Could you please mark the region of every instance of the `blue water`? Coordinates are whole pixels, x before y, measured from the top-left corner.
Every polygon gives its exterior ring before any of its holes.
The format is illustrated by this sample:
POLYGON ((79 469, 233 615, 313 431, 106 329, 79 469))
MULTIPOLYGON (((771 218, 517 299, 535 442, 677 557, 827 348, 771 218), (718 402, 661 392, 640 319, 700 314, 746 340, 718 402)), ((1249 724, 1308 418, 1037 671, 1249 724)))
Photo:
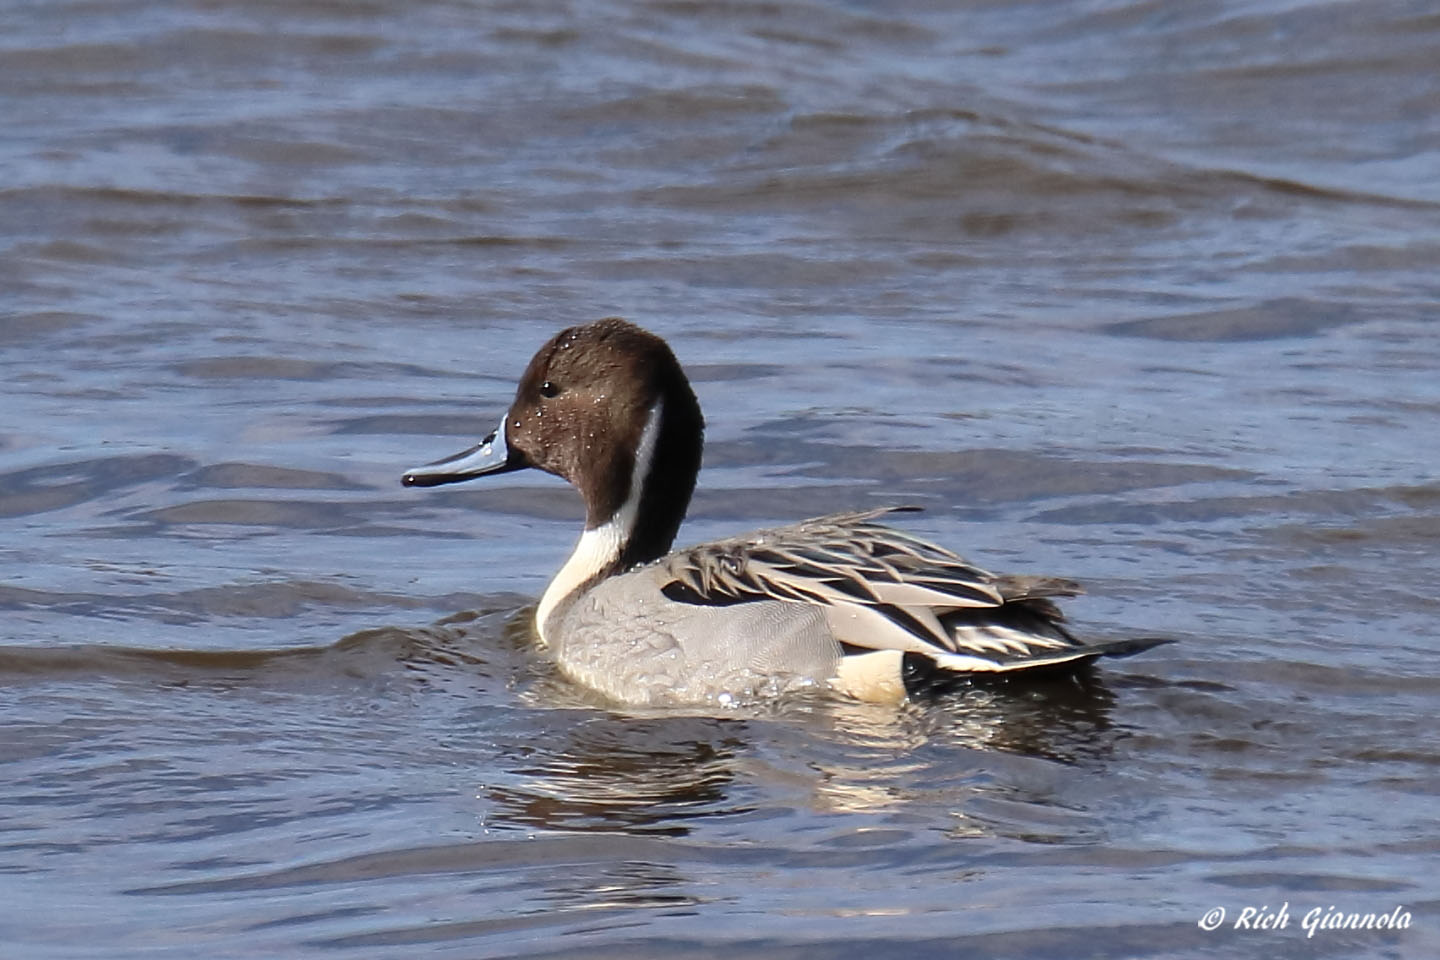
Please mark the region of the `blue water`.
POLYGON ((21 958, 585 956, 593 957, 1429 957, 1440 953, 1436 773, 1440 344, 1433 317, 1440 246, 1439 20, 1425 3, 1002 4, 484 3, 88 4, 0 2, 0 412, 0 956, 21 958), (564 483, 531 472, 430 492, 400 488, 402 470, 470 445, 492 427, 532 351, 563 325, 621 314, 666 336, 691 375, 708 419, 705 471, 681 540, 692 541, 833 510, 916 502, 927 509, 901 522, 993 569, 1072 576, 1090 591, 1066 608, 1086 636, 1172 636, 1177 642, 1076 678, 966 690, 893 708, 807 699, 719 712, 622 712, 558 677, 528 637, 529 609, 577 536, 582 509, 564 483), (1303 930, 1307 910, 1409 914, 1405 930, 1303 930), (1244 908, 1287 905, 1283 930, 1236 929, 1244 908))

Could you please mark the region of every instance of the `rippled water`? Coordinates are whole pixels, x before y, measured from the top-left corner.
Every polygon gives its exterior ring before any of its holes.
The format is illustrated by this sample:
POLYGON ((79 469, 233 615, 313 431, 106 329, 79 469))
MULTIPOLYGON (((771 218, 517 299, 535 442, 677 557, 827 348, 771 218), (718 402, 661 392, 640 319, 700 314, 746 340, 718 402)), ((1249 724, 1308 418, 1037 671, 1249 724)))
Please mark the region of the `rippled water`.
POLYGON ((767 957, 1440 956, 1439 810, 1440 610, 1440 336, 1435 321, 1440 255, 1440 19, 1427 2, 869 3, 110 2, 8 0, 0 33, 0 519, 0 940, 6 957, 767 957), (617 712, 557 678, 527 640, 528 608, 572 544, 581 511, 568 487, 533 473, 433 492, 401 489, 402 469, 459 449, 489 429, 532 350, 562 325, 620 313, 666 335, 692 374, 709 421, 706 467, 684 540, 835 510, 910 501, 928 508, 906 524, 996 569, 1073 575, 1091 590, 1068 610, 1092 636, 1169 635, 1179 642, 1074 678, 969 689, 895 709, 807 699, 715 715, 617 712), (1306 911, 1409 912, 1408 930, 1303 930, 1306 911), (1245 907, 1290 912, 1286 930, 1234 929, 1245 907))

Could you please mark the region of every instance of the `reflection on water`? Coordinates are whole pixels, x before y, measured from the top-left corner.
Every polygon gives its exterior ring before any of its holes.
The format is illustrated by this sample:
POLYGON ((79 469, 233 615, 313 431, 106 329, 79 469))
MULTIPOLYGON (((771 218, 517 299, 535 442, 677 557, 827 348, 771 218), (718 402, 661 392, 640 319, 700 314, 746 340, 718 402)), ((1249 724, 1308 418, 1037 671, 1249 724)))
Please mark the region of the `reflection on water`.
MULTIPOLYGON (((693 818, 746 816, 758 812, 736 798, 758 781, 812 811, 883 813, 913 803, 922 792, 928 805, 950 805, 958 818, 974 796, 996 791, 986 766, 1012 762, 1003 755, 1069 763, 1102 761, 1110 752, 1115 733, 1109 715, 1115 699, 1096 670, 1082 667, 1022 683, 1003 681, 957 683, 900 707, 855 702, 818 694, 796 695, 780 702, 725 708, 615 712, 591 693, 547 672, 536 675, 523 697, 538 709, 561 711, 567 719, 550 738, 513 745, 502 757, 504 774, 482 785, 486 826, 686 836, 693 818), (939 788, 928 785, 926 747, 968 760, 972 773, 956 767, 939 788)), ((532 607, 507 620, 506 643, 531 644, 532 607)), ((983 819, 972 817, 971 831, 989 832, 983 819)))
POLYGON ((507 782, 482 787, 491 806, 486 823, 550 829, 608 831, 619 829, 645 834, 685 835, 685 820, 722 812, 727 815, 744 812, 731 806, 727 786, 733 781, 737 750, 743 748, 743 722, 720 718, 681 718, 661 720, 604 715, 580 718, 553 743, 515 745, 515 756, 506 756, 507 782))
POLYGON ((608 709, 589 691, 561 679, 531 643, 532 606, 517 612, 456 614, 428 628, 377 628, 346 637, 329 647, 265 651, 158 650, 96 646, 0 648, 0 686, 38 688, 58 682, 90 684, 135 683, 225 694, 326 696, 345 691, 412 690, 408 695, 511 699, 545 713, 545 737, 494 738, 476 786, 483 828, 686 836, 696 818, 741 818, 758 814, 758 796, 773 791, 812 811, 885 813, 912 804, 922 795, 927 806, 948 806, 957 817, 974 796, 1002 792, 987 769, 1032 761, 1095 764, 1109 756, 1115 735, 1110 717, 1115 697, 1091 669, 1028 683, 963 684, 896 708, 815 694, 746 707, 635 713, 608 709), (937 753, 949 758, 943 776, 933 770, 937 753))
MULTIPOLYGON (((530 644, 529 610, 465 612, 426 628, 380 628, 352 635, 327 648, 250 652, 203 652, 88 648, 0 651, 0 682, 14 691, 57 685, 149 687, 140 698, 166 704, 170 758, 152 774, 163 779, 201 763, 213 736, 228 740, 235 733, 191 728, 233 698, 265 704, 267 724, 244 735, 248 756, 234 777, 199 787, 208 796, 275 815, 273 786, 300 774, 314 781, 308 806, 383 814, 407 793, 412 803, 428 788, 413 775, 443 760, 474 798, 469 835, 360 853, 338 834, 298 858, 198 861, 171 883, 131 885, 131 897, 211 901, 267 891, 296 891, 327 901, 353 888, 397 883, 452 886, 441 898, 459 904, 469 892, 511 903, 519 890, 504 877, 519 877, 526 905, 505 921, 465 919, 439 923, 384 919, 385 909, 336 905, 321 912, 328 922, 367 930, 325 937, 332 947, 462 941, 506 930, 568 929, 612 915, 690 910, 740 897, 728 882, 717 886, 716 872, 863 870, 888 863, 939 861, 953 878, 970 874, 939 843, 1007 839, 1030 843, 1091 842, 1105 831, 1068 796, 1072 768, 1083 778, 1105 765, 1113 696, 1099 676, 1054 677, 1047 685, 958 689, 896 708, 813 696, 711 713, 623 713, 587 704, 594 694, 560 680, 530 644), (367 719, 366 741, 380 745, 395 736, 383 768, 366 759, 330 787, 333 765, 358 749, 339 720, 358 706, 367 719), (792 832, 811 835, 801 849, 758 839, 792 832)), ((82 763, 71 767, 76 785, 107 774, 82 763)), ((837 902, 835 915, 871 916, 874 910, 837 902)), ((320 914, 272 921, 313 924, 320 914)))

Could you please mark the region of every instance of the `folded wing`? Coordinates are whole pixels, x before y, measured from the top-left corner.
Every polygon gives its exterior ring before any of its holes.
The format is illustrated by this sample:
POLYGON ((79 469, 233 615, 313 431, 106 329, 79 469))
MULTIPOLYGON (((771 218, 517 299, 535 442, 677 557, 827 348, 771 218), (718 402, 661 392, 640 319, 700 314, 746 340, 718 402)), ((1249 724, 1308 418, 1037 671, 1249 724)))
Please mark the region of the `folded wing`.
POLYGON ((1108 652, 1107 647, 1082 644, 1064 629, 1062 614, 1051 598, 1081 593, 1078 584, 1057 578, 995 575, 930 542, 876 522, 876 518, 905 508, 838 514, 676 552, 658 561, 665 594, 674 601, 716 606, 770 599, 822 606, 835 639, 856 652, 886 650, 923 654, 949 670, 997 672, 1058 663, 1108 652))

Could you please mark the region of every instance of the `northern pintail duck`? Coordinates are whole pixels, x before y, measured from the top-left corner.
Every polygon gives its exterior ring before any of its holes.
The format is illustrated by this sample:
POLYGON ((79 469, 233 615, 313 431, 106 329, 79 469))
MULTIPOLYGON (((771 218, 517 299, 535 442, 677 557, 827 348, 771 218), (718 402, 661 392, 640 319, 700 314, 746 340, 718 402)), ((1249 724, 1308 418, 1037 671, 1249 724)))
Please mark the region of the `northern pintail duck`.
POLYGON ((700 407, 678 361, 664 340, 616 317, 562 331, 539 349, 520 380, 514 401, 496 430, 472 449, 405 473, 404 485, 433 486, 532 467, 563 477, 579 490, 586 505, 586 524, 574 551, 544 592, 534 615, 538 635, 564 673, 616 700, 637 705, 713 701, 772 695, 801 686, 825 686, 868 701, 900 699, 909 680, 924 674, 1001 674, 1134 652, 1148 642, 1082 643, 1070 634, 1052 597, 1075 595, 1080 588, 1066 579, 989 574, 942 547, 877 522, 893 508, 836 514, 669 552, 686 512, 700 467, 704 425, 700 407))

